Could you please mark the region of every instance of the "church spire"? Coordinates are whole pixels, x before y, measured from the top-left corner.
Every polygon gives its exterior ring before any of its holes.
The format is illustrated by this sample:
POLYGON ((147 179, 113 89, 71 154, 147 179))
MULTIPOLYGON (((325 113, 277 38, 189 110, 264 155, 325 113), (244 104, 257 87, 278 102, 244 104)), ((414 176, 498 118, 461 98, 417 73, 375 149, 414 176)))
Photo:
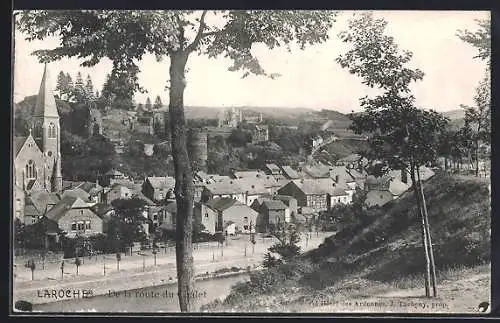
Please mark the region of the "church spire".
POLYGON ((50 76, 48 72, 47 63, 45 63, 44 67, 44 71, 38 95, 34 112, 34 117, 52 117, 57 118, 59 117, 53 92, 52 85, 50 82, 50 76))
POLYGON ((61 192, 62 190, 62 182, 61 161, 61 156, 59 153, 55 160, 54 167, 52 177, 52 191, 55 192, 61 192))

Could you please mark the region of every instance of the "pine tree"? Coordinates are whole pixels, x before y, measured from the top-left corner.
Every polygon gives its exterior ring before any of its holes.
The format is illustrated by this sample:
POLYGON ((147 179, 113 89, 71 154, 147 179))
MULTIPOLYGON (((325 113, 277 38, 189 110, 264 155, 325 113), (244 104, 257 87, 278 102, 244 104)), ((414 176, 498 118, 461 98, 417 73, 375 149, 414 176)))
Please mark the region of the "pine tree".
POLYGON ((159 95, 157 95, 155 101, 153 108, 156 109, 161 109, 161 108, 163 105, 161 99, 159 95))
POLYGON ((60 92, 59 93, 59 97, 62 99, 65 92, 67 88, 67 81, 66 76, 63 71, 59 71, 61 72, 58 75, 57 80, 56 91, 60 92))
POLYGON ((148 97, 146 100, 145 106, 144 107, 145 111, 151 111, 152 107, 150 98, 148 97))
POLYGON ((77 103, 82 103, 86 102, 85 87, 82 77, 80 72, 78 72, 76 78, 74 89, 74 93, 75 99, 77 103))
POLYGON ((85 84, 85 90, 88 101, 92 102, 93 101, 95 100, 94 93, 93 84, 89 74, 88 76, 87 74, 86 86, 85 84))

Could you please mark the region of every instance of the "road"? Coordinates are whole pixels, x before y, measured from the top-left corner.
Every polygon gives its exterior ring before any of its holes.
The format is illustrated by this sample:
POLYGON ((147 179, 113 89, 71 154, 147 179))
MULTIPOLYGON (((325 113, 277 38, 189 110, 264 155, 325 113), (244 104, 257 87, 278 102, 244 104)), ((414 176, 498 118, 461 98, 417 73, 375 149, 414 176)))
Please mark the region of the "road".
MULTIPOLYGON (((49 266, 44 270, 35 271, 34 280, 31 280, 31 271, 26 268, 18 272, 14 281, 14 299, 22 299, 37 303, 57 301, 53 299, 39 298, 39 291, 60 289, 73 290, 92 290, 93 295, 105 294, 110 290, 120 290, 141 288, 147 286, 154 286, 176 281, 176 275, 175 254, 158 254, 155 267, 152 257, 132 256, 124 257, 120 263, 118 270, 114 256, 108 256, 110 262, 85 264, 78 268, 78 275, 76 275, 76 267, 73 263, 65 266, 64 278, 61 278, 61 270, 54 266, 49 266)), ((245 269, 249 267, 253 269, 260 265, 267 250, 273 243, 272 239, 258 240, 252 253, 252 245, 244 240, 231 240, 228 246, 221 248, 202 248, 193 251, 193 255, 196 275, 211 273, 218 270, 234 267, 245 269)), ((323 242, 325 237, 332 233, 312 233, 310 239, 306 239, 304 234, 300 242, 301 250, 306 251, 316 247, 323 242)))

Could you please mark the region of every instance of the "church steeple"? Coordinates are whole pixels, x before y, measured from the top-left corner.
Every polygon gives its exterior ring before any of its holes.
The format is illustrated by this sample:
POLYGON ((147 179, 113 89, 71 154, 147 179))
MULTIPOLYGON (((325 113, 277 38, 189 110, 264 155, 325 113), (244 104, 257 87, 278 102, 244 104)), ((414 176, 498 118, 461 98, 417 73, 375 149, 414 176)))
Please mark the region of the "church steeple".
POLYGON ((44 70, 40 87, 37 99, 34 113, 34 117, 46 117, 59 118, 59 116, 53 92, 52 85, 50 82, 50 76, 48 72, 47 64, 44 65, 44 70))

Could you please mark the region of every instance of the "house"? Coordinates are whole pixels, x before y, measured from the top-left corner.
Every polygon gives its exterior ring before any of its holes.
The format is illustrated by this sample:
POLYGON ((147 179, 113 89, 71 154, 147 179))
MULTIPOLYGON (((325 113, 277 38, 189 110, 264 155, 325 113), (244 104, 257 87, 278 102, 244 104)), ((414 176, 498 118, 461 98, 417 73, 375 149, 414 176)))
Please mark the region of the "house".
POLYGON ((123 173, 115 169, 113 169, 104 174, 103 179, 107 184, 108 182, 110 186, 111 185, 116 182, 114 181, 116 180, 123 179, 121 180, 128 179, 123 173))
POLYGON ((352 194, 349 193, 344 189, 340 187, 336 186, 333 191, 330 197, 330 206, 333 208, 335 205, 340 204, 350 204, 352 201, 352 194))
POLYGON ((400 196, 409 189, 409 185, 402 182, 398 179, 387 175, 377 178, 372 175, 367 177, 366 186, 368 191, 366 197, 365 204, 370 207, 375 206, 382 206, 395 199, 400 196))
POLYGON ((195 203, 194 216, 198 223, 200 223, 204 226, 204 230, 211 234, 215 234, 217 226, 218 218, 218 214, 217 210, 213 210, 204 203, 195 203))
POLYGON ((282 174, 282 170, 275 164, 274 164, 270 163, 272 164, 266 164, 263 170, 263 171, 268 175, 278 176, 282 174))
POLYGON ((331 166, 329 170, 330 177, 334 180, 336 184, 344 189, 348 194, 350 199, 352 200, 352 197, 355 191, 358 186, 356 179, 349 173, 347 168, 343 166, 331 166))
POLYGON ((50 193, 44 190, 39 190, 41 191, 32 192, 29 196, 25 196, 24 200, 23 213, 24 214, 22 219, 26 225, 32 224, 37 222, 39 218, 54 206, 60 201, 60 196, 56 193, 52 192, 50 193))
POLYGON ((345 166, 349 168, 350 169, 361 169, 367 166, 368 164, 368 159, 358 154, 351 154, 347 156, 340 159, 336 161, 336 165, 339 166, 345 166))
POLYGON ((33 224, 28 224, 37 232, 44 232, 44 238, 43 236, 45 248, 47 250, 52 250, 52 246, 56 245, 60 242, 59 239, 60 235, 62 232, 59 227, 56 221, 49 219, 43 215, 37 222, 33 224))
POLYGON ((257 212, 245 204, 231 198, 215 198, 206 202, 205 205, 210 209, 217 214, 217 220, 216 231, 224 231, 229 221, 230 222, 234 223, 235 233, 249 233, 250 230, 255 231, 255 226, 258 215, 258 212, 257 212))
POLYGON ((335 182, 330 178, 324 178, 322 179, 304 179, 291 181, 285 186, 278 190, 278 195, 285 195, 294 197, 297 201, 298 206, 301 207, 307 206, 312 208, 316 211, 324 211, 329 209, 331 205, 330 195, 334 192, 335 182))
POLYGON ((237 230, 236 228, 236 224, 235 223, 231 221, 228 221, 224 223, 223 228, 224 235, 228 236, 232 236, 236 234, 237 230))
POLYGON ((281 166, 282 172, 282 173, 284 176, 286 178, 290 180, 299 179, 300 177, 299 173, 294 170, 291 166, 288 166, 284 165, 286 166, 281 166))
POLYGON ((105 203, 111 204, 114 200, 121 199, 128 199, 132 198, 133 192, 127 187, 125 185, 116 183, 112 185, 106 193, 104 199, 105 203))
POLYGON ((61 201, 45 214, 45 217, 57 223, 59 228, 63 231, 66 232, 69 237, 73 237, 77 234, 87 236, 103 233, 103 219, 100 217, 93 211, 91 206, 78 197, 68 196, 61 198, 61 201))
POLYGON ((103 190, 104 192, 103 187, 96 182, 83 182, 76 186, 76 188, 78 188, 86 192, 88 195, 89 200, 96 203, 100 203, 104 201, 103 190))
POLYGON ((297 201, 294 197, 290 196, 282 195, 274 195, 273 198, 279 200, 285 204, 290 211, 290 216, 292 216, 297 213, 298 209, 297 201))
POLYGON ((110 204, 102 203, 98 203, 91 207, 92 211, 102 219, 103 219, 103 232, 108 232, 108 224, 113 217, 115 216, 115 212, 114 208, 110 204))
POLYGON ((241 187, 242 187, 245 192, 246 200, 245 204, 249 205, 249 206, 253 203, 255 199, 268 195, 269 193, 268 189, 265 187, 263 183, 252 178, 242 178, 238 180, 238 181, 241 187))
POLYGON ((162 211, 163 218, 159 219, 158 222, 160 226, 161 229, 169 231, 175 231, 176 225, 177 205, 175 201, 170 201, 167 205, 163 207, 163 213, 162 211))
POLYGON ((147 197, 152 200, 157 201, 161 201, 168 197, 170 198, 173 197, 173 193, 175 186, 175 178, 171 177, 147 177, 142 185, 142 193, 147 197))
POLYGON ((246 204, 246 191, 239 183, 238 179, 223 179, 223 180, 212 182, 205 184, 204 189, 202 195, 202 201, 207 201, 207 200, 219 197, 220 198, 229 198, 234 199, 242 203, 246 204))
POLYGON ((262 202, 261 208, 262 213, 263 211, 264 217, 265 225, 269 227, 273 226, 275 227, 280 224, 285 223, 290 223, 290 210, 282 201, 278 200, 273 200, 267 199, 262 202))

